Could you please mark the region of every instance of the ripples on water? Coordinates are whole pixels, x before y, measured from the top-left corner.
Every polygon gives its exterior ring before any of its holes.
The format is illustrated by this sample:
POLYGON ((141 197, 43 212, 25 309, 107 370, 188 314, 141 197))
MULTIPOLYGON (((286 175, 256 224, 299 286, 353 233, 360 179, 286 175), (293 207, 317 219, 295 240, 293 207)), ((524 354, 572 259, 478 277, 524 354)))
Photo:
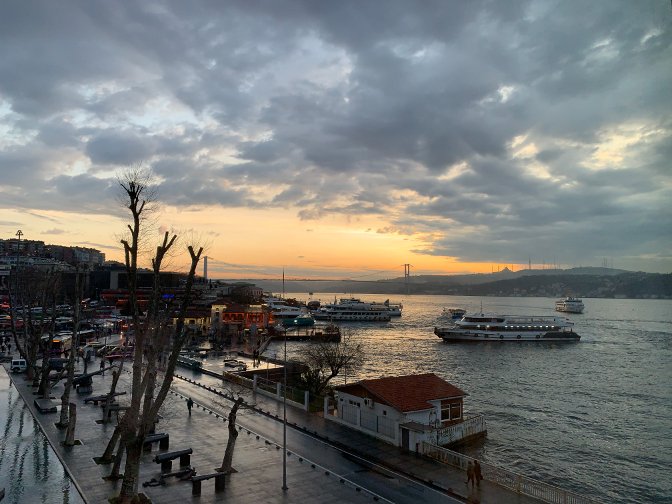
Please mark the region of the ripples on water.
POLYGON ((81 504, 82 500, 52 449, 23 400, 11 383, 4 369, 0 366, 0 427, 2 431, 0 438, 0 490, 5 487, 6 495, 4 503, 81 504))
MULTIPOLYGON (((480 343, 446 344, 433 334, 433 327, 449 323, 441 315, 444 306, 460 306, 472 313, 479 310, 482 300, 484 312, 517 315, 563 315, 554 311, 554 298, 490 298, 439 296, 409 296, 404 302, 403 316, 388 323, 353 323, 343 325, 358 331, 367 345, 368 363, 354 379, 432 372, 470 393, 465 402, 465 413, 484 413, 489 433, 486 439, 461 448, 464 453, 543 481, 606 502, 631 503, 672 502, 672 302, 665 300, 627 300, 585 299, 585 314, 567 314, 582 338, 579 343, 480 343)), ((289 343, 287 352, 294 356, 301 343, 289 343)), ((363 300, 384 300, 382 295, 360 295, 363 300)), ((321 294, 312 299, 333 299, 333 294, 321 294)), ((304 293, 287 295, 305 300, 309 297, 304 293)), ((279 345, 275 344, 269 349, 281 353, 279 345)))

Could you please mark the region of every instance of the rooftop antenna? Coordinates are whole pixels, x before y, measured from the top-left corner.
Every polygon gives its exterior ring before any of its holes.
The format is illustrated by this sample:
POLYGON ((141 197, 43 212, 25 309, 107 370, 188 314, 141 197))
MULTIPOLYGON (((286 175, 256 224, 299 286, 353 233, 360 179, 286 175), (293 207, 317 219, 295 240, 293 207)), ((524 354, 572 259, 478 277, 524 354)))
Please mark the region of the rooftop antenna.
POLYGON ((528 256, 529 271, 530 269, 531 271, 531 256, 528 256))
POLYGON ((284 266, 283 269, 282 286, 282 297, 284 300, 285 294, 285 277, 284 266))

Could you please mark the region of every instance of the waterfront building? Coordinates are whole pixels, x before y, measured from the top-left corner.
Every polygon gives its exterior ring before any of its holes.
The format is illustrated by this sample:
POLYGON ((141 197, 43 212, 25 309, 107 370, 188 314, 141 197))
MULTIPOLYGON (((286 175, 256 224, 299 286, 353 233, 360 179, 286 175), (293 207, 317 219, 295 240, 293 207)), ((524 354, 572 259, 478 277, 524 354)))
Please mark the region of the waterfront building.
POLYGON ((422 451, 422 441, 441 446, 449 446, 461 443, 486 434, 485 422, 482 415, 465 416, 463 402, 468 394, 432 373, 402 376, 359 381, 355 383, 336 387, 337 403, 335 415, 327 413, 325 417, 361 431, 395 445, 414 451, 422 451))
POLYGON ((226 299, 221 299, 212 303, 211 308, 211 325, 234 323, 238 325, 240 330, 247 329, 253 324, 259 327, 267 328, 269 324, 269 314, 262 305, 249 305, 233 303, 226 299))

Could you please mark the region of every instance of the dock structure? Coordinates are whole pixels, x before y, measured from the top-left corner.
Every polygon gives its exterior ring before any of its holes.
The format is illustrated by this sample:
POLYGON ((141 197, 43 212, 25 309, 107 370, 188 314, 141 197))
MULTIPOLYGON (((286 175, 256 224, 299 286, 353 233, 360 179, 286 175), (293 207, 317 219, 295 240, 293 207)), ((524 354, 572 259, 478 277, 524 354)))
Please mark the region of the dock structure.
POLYGON ((283 332, 277 329, 271 337, 272 341, 301 341, 324 342, 341 342, 341 334, 339 326, 328 326, 320 328, 310 327, 298 327, 284 328, 283 332))

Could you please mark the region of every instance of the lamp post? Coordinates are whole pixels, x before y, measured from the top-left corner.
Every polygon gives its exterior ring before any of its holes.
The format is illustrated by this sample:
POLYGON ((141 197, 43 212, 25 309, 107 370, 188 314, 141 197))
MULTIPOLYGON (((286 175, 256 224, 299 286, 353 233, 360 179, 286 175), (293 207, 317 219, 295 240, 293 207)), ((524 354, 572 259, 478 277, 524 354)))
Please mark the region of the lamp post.
POLYGON ((287 451, 286 442, 286 399, 287 377, 287 332, 285 327, 284 334, 284 377, 283 412, 283 483, 282 490, 285 491, 288 489, 286 481, 286 455, 287 451))
POLYGON ((21 230, 18 230, 16 234, 18 238, 16 264, 16 287, 15 298, 18 304, 19 295, 18 291, 19 287, 19 265, 21 252, 20 245, 21 237, 23 234, 21 230))
MULTIPOLYGON (((283 484, 282 488, 284 492, 288 489, 286 481, 286 468, 287 446, 286 431, 287 427, 286 408, 287 377, 287 328, 284 328, 284 378, 283 410, 283 484)), ((296 328, 297 323, 296 318, 292 322, 296 328)))

